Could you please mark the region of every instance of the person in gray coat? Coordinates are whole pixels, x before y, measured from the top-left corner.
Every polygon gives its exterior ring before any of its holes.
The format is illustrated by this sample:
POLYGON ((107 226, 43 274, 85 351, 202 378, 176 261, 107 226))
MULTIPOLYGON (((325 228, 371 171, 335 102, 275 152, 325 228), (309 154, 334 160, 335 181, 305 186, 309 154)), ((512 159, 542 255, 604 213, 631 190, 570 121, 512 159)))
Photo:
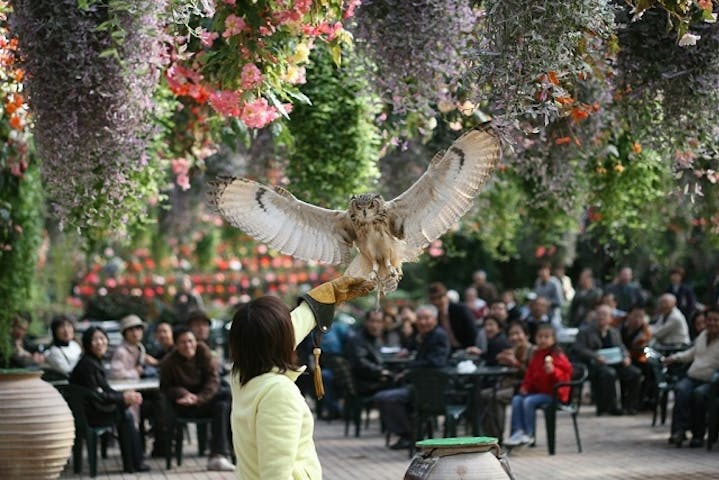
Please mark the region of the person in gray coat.
POLYGON ((579 330, 574 347, 574 352, 578 358, 589 366, 592 389, 597 409, 597 415, 608 413, 615 415, 620 415, 625 412, 629 414, 636 414, 640 390, 641 371, 631 364, 631 359, 627 350, 623 344, 620 332, 611 326, 612 314, 612 308, 606 305, 600 305, 595 310, 595 322, 579 330), (618 348, 621 353, 616 359, 603 356, 600 350, 609 348, 618 348), (616 392, 615 383, 618 378, 621 386, 621 409, 616 392))

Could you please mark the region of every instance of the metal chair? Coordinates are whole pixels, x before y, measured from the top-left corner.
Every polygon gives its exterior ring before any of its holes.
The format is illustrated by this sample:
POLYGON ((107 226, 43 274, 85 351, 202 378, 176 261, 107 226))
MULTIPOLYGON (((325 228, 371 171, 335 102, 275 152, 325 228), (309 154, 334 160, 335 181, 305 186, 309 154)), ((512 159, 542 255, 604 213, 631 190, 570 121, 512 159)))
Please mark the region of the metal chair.
POLYGON ((554 385, 554 393, 552 402, 540 408, 544 411, 547 435, 548 449, 550 455, 554 455, 556 448, 556 416, 557 412, 565 412, 570 414, 572 418, 578 452, 582 452, 581 442, 578 428, 577 419, 581 404, 583 385, 588 378, 588 369, 583 363, 572 363, 573 368, 571 381, 565 382, 559 382, 554 385), (558 395, 559 389, 568 387, 570 389, 569 400, 565 403, 560 401, 558 395))

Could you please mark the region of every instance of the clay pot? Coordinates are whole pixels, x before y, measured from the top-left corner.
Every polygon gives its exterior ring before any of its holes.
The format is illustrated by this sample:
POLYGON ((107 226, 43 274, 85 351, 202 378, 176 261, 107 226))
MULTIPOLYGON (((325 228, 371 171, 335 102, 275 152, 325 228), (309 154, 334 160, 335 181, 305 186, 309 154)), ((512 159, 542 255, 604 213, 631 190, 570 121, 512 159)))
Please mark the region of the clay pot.
POLYGON ((505 480, 513 478, 508 463, 504 457, 500 462, 499 448, 496 442, 497 438, 487 437, 461 437, 459 438, 447 438, 427 440, 418 442, 419 453, 414 457, 404 477, 405 480, 505 480))
POLYGON ((14 371, 0 371, 0 459, 0 479, 57 479, 69 458, 74 440, 75 431, 72 413, 60 393, 50 384, 40 379, 42 371, 18 370, 14 371))

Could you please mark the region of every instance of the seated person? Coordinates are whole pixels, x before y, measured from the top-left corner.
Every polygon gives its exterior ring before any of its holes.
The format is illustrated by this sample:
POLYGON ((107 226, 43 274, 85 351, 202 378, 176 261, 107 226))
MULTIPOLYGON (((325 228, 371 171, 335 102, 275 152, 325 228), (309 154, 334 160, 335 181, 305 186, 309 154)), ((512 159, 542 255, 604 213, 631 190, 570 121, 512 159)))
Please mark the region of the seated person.
POLYGON ((676 306, 676 298, 673 294, 665 293, 659 297, 657 314, 654 320, 650 326, 652 337, 651 344, 658 348, 676 347, 679 348, 690 344, 689 330, 687 322, 684 316, 676 306))
MULTIPOLYGON (((450 352, 450 345, 447 333, 438 325, 437 310, 433 305, 424 305, 416 309, 416 323, 419 334, 419 348, 414 359, 408 363, 408 369, 425 368, 440 368, 446 366, 450 352)), ((380 391, 374 396, 374 400, 389 432, 400 436, 399 440, 389 448, 396 449, 406 449, 410 447, 409 434, 411 429, 409 415, 409 406, 411 395, 409 387, 401 387, 380 391)))
POLYGON ((511 348, 511 346, 504 332, 504 324, 495 317, 490 315, 485 318, 483 327, 487 341, 487 349, 480 356, 487 366, 494 366, 498 365, 497 356, 504 350, 511 348))
POLYGON ((629 353, 623 343, 619 331, 611 326, 612 316, 612 308, 607 305, 598 305, 594 312, 595 319, 594 323, 581 329, 577 335, 573 350, 580 360, 588 365, 592 381, 592 389, 595 395, 597 414, 609 413, 620 416, 623 412, 619 405, 614 382, 619 378, 621 387, 622 406, 627 413, 633 414, 637 412, 639 398, 641 373, 639 369, 631 364, 629 353), (618 347, 621 351, 621 359, 618 363, 608 364, 606 358, 599 354, 599 349, 618 347))
POLYGON ((97 402, 93 401, 88 403, 86 414, 88 422, 91 426, 102 426, 116 423, 121 440, 120 445, 129 444, 132 451, 123 453, 123 457, 131 460, 132 465, 124 464, 125 471, 147 471, 151 468, 143 462, 142 441, 129 407, 138 406, 142 403, 142 397, 140 393, 130 390, 122 392, 113 390, 108 384, 102 360, 107 351, 109 341, 107 335, 103 329, 92 326, 83 333, 82 341, 84 353, 71 373, 69 380, 71 384, 82 386, 98 394, 97 402))
POLYGON ((174 343, 172 327, 168 321, 161 321, 156 324, 154 335, 154 339, 152 352, 152 356, 159 362, 174 348, 174 343))
POLYGON ((465 289, 464 296, 464 305, 471 311, 474 316, 476 320, 480 320, 486 315, 488 310, 488 306, 486 301, 478 297, 478 293, 476 287, 469 287, 465 289))
POLYGON ((690 328, 690 336, 693 343, 698 336, 706 327, 706 314, 705 310, 701 309, 696 311, 693 315, 689 326, 690 328))
POLYGON ((197 341, 194 334, 187 327, 179 327, 175 333, 175 348, 162 362, 160 372, 160 390, 174 407, 178 416, 187 417, 212 418, 210 453, 208 460, 208 470, 233 471, 235 467, 227 458, 230 453, 228 438, 228 428, 231 400, 227 390, 220 389, 220 380, 216 362, 209 348, 205 343, 197 341))
MULTIPOLYGON (((597 305, 608 305, 611 309, 611 314, 612 318, 611 325, 616 328, 619 328, 623 322, 628 312, 628 311, 617 309, 618 303, 613 293, 604 292, 601 296, 597 305)), ((594 311, 592 309, 586 323, 592 323, 594 311)))
POLYGON ((390 347, 401 347, 401 333, 402 323, 398 317, 390 310, 371 312, 374 315, 382 316, 384 325, 382 339, 384 345, 390 347))
MULTIPOLYGON (((535 431, 536 409, 548 404, 552 401, 554 393, 554 385, 559 382, 565 382, 571 380, 572 366, 567 357, 556 344, 556 337, 554 329, 550 324, 544 323, 539 325, 536 333, 537 347, 530 361, 518 393, 512 400, 511 437, 505 442, 505 446, 514 446, 534 443, 535 431)), ((569 388, 560 388, 558 394, 560 401, 567 402, 569 398, 569 388)))
POLYGON ((489 409, 483 417, 482 430, 483 435, 496 437, 502 442, 504 429, 506 405, 509 405, 519 385, 523 379, 529 362, 535 350, 535 346, 529 342, 527 326, 520 320, 516 319, 510 322, 508 332, 508 339, 511 346, 501 351, 496 357, 497 364, 517 369, 516 374, 501 378, 496 388, 485 388, 480 391, 480 404, 482 409, 489 409))
POLYGON ((66 377, 69 376, 82 355, 82 348, 74 339, 75 332, 73 322, 68 316, 60 315, 53 318, 51 323, 52 343, 45 355, 45 359, 48 366, 58 373, 66 377))
POLYGON ((714 373, 719 370, 719 309, 711 308, 706 311, 706 328, 697 338, 693 347, 687 350, 670 355, 663 360, 667 364, 678 362, 685 363, 691 362, 686 377, 679 380, 675 387, 675 393, 676 397, 673 411, 670 442, 679 447, 686 440, 685 431, 691 429, 692 433, 690 447, 699 447, 703 445, 703 440, 706 429, 706 419, 707 397, 711 379, 714 373))
POLYGON ((569 311, 569 321, 568 323, 570 327, 579 327, 584 325, 587 321, 587 314, 592 311, 599 301, 602 294, 601 290, 596 285, 591 268, 584 268, 579 275, 577 289, 574 297, 571 301, 569 311))
POLYGON ((622 337, 622 341, 629 353, 633 365, 639 369, 643 377, 642 385, 640 389, 641 405, 642 409, 653 405, 654 400, 654 390, 655 381, 653 372, 651 366, 647 363, 647 359, 644 350, 650 342, 651 334, 647 321, 645 308, 641 303, 630 308, 622 324, 620 331, 622 337))
POLYGON ((550 305, 549 300, 530 292, 527 297, 529 301, 527 315, 522 318, 528 328, 530 341, 534 342, 537 329, 542 324, 551 324, 551 319, 548 313, 550 305))
POLYGON ((632 363, 638 366, 646 364, 646 358, 644 350, 649 343, 651 337, 651 333, 646 318, 646 313, 645 308, 641 305, 635 305, 629 311, 623 323, 620 331, 624 345, 629 352, 632 363))
POLYGON ((417 339, 418 335, 416 327, 416 315, 414 310, 410 305, 406 305, 399 309, 399 315, 402 325, 400 330, 401 344, 401 348, 410 351, 417 350, 417 339))
POLYGON ((448 336, 452 350, 454 351, 470 347, 474 350, 477 333, 474 316, 465 305, 457 303, 451 302, 448 296, 446 287, 440 282, 433 282, 428 287, 428 295, 430 303, 435 306, 438 312, 437 317, 439 324, 448 336))
POLYGON ((30 320, 23 315, 17 314, 13 319, 11 329, 12 350, 9 364, 11 368, 18 368, 37 367, 45 363, 45 358, 41 353, 35 352, 31 352, 25 337, 29 326, 30 320))
POLYGON ((373 394, 380 390, 389 386, 391 382, 391 373, 383 366, 383 360, 380 350, 382 343, 381 339, 383 328, 382 315, 375 315, 379 312, 371 310, 366 313, 361 329, 355 334, 347 337, 345 344, 345 355, 350 363, 358 394, 364 396, 373 394))
POLYGON ((211 331, 212 319, 203 311, 195 310, 189 314, 187 322, 188 327, 193 333, 198 342, 202 342, 212 349, 214 347, 211 343, 211 331))
POLYGON ((110 378, 115 379, 120 379, 135 380, 147 376, 156 376, 157 372, 155 367, 160 363, 155 358, 147 354, 142 341, 146 324, 136 315, 128 315, 121 320, 121 332, 123 339, 122 343, 116 348, 111 361, 110 378))

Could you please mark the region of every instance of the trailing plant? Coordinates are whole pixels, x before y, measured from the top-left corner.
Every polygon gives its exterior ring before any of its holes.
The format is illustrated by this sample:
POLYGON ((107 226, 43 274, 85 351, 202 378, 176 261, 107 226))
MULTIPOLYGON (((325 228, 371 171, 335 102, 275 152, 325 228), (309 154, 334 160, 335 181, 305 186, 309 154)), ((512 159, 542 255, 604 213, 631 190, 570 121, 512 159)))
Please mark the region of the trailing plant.
POLYGON ((312 56, 312 65, 308 72, 305 90, 313 100, 313 105, 298 105, 287 125, 292 138, 289 161, 286 171, 292 193, 300 198, 328 207, 345 207, 349 196, 370 188, 379 173, 376 164, 379 154, 379 137, 377 129, 373 122, 377 109, 378 102, 367 94, 367 86, 357 70, 338 68, 333 62, 327 48, 317 48, 312 56))
POLYGON ((364 0, 357 12, 356 21, 351 29, 354 34, 358 51, 370 58, 372 82, 393 115, 402 117, 410 113, 419 114, 426 119, 432 118, 437 112, 437 104, 441 102, 451 105, 467 94, 465 90, 474 88, 473 83, 463 84, 463 80, 472 67, 466 53, 474 42, 477 14, 470 0, 425 0, 409 2, 400 0, 364 0))
POLYGON ((159 1, 92 1, 79 6, 77 0, 17 0, 12 19, 15 31, 18 35, 27 78, 30 105, 35 117, 35 139, 39 156, 42 160, 43 176, 54 214, 66 223, 83 230, 87 238, 94 239, 124 233, 131 223, 143 223, 148 204, 157 197, 159 168, 149 146, 154 139, 152 95, 157 84, 162 61, 160 40, 156 33, 162 30, 159 19, 166 3, 159 1), (124 38, 118 39, 117 31, 125 32, 124 38))
POLYGON ((661 31, 666 18, 658 11, 647 11, 640 22, 632 23, 618 33, 622 50, 618 60, 619 74, 618 106, 616 115, 628 124, 640 143, 658 152, 667 161, 675 174, 675 190, 683 193, 688 199, 686 207, 697 214, 699 223, 713 232, 719 232, 719 221, 714 221, 715 199, 718 194, 719 153, 716 146, 719 141, 719 62, 716 53, 719 49, 719 25, 706 23, 695 26, 695 31, 701 33, 702 40, 692 47, 683 47, 676 44, 671 34, 661 31))
POLYGON ((484 11, 480 31, 480 42, 472 52, 477 64, 473 80, 488 85, 475 103, 488 101, 491 112, 500 123, 518 126, 520 122, 530 121, 533 127, 542 127, 559 118, 570 115, 571 109, 578 105, 569 102, 577 82, 596 75, 596 63, 586 61, 586 56, 600 55, 611 41, 614 25, 614 13, 609 0, 572 0, 557 2, 506 0, 490 0, 482 4, 484 11))

